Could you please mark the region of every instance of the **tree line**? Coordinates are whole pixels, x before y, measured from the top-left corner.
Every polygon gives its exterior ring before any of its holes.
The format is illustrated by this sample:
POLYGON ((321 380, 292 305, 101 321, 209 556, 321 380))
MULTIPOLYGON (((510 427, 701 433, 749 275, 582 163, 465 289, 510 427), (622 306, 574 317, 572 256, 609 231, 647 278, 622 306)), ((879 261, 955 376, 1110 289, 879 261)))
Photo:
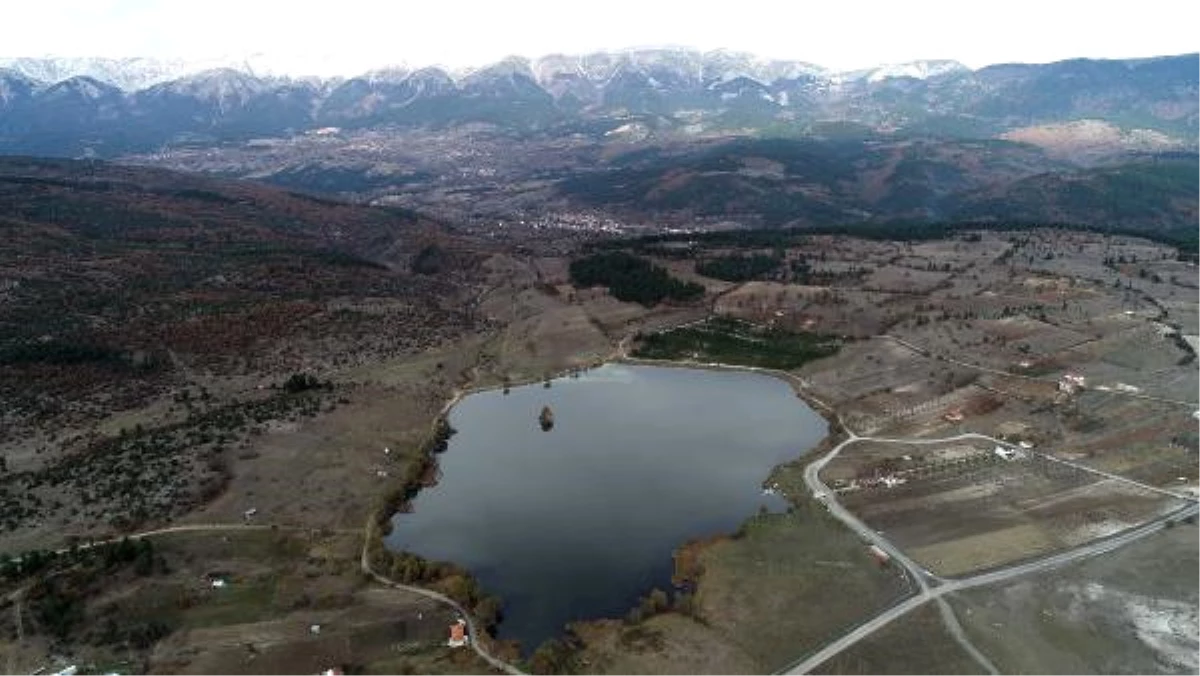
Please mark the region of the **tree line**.
MULTIPOLYGON (((625 249, 648 253, 659 253, 667 243, 689 243, 693 249, 726 247, 751 248, 791 247, 801 245, 812 235, 838 235, 876 241, 929 241, 958 237, 978 241, 977 231, 1010 231, 1063 230, 1115 236, 1137 237, 1174 247, 1180 260, 1196 260, 1200 249, 1200 230, 1189 228, 1146 229, 1065 222, 993 221, 917 221, 893 220, 875 223, 853 223, 784 228, 759 228, 705 232, 653 234, 629 239, 600 240, 589 245, 596 250, 625 249)), ((674 249, 675 257, 683 257, 687 249, 674 249)))
POLYGON ((704 287, 696 283, 682 281, 670 275, 666 269, 653 264, 647 259, 621 251, 595 253, 573 261, 569 268, 571 282, 577 287, 606 286, 611 294, 619 300, 638 303, 650 307, 664 300, 687 301, 703 296, 704 287))

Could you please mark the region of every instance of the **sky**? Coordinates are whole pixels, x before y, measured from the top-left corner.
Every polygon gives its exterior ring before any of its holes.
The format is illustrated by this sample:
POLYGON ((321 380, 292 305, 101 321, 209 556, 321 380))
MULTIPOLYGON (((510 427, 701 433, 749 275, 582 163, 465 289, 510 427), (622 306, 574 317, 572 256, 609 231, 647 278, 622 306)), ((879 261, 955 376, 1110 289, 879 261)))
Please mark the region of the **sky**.
POLYGON ((4 4, 6 28, 0 56, 88 56, 199 59, 262 55, 279 70, 312 75, 354 74, 384 65, 438 65, 455 68, 484 65, 510 55, 533 57, 554 53, 573 54, 648 46, 679 46, 752 52, 763 57, 805 61, 840 71, 921 59, 955 59, 972 68, 1003 62, 1041 63, 1075 57, 1128 58, 1200 51, 1195 12, 1185 0, 1139 0, 1132 2, 1041 0, 938 1, 784 0, 665 1, 661 0, 595 0, 579 2, 536 0, 311 0, 27 0, 4 4))

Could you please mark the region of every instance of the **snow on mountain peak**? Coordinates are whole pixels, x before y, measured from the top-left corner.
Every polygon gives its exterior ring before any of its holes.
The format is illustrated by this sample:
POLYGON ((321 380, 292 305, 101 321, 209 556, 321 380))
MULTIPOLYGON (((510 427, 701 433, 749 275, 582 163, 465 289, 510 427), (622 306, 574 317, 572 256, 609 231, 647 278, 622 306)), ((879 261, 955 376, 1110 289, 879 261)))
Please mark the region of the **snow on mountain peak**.
POLYGON ((48 83, 56 83, 76 76, 85 76, 129 92, 144 89, 157 84, 177 79, 185 75, 228 64, 221 60, 189 61, 177 59, 159 59, 139 57, 120 58, 56 57, 12 57, 0 59, 0 68, 8 68, 33 79, 48 83))
MULTIPOLYGON (((601 86, 623 70, 670 81, 712 85, 745 77, 767 85, 781 79, 811 78, 837 84, 859 81, 874 83, 900 77, 923 79, 969 70, 957 61, 939 60, 916 61, 846 72, 834 72, 806 62, 759 58, 752 54, 728 50, 701 50, 666 46, 634 48, 574 55, 554 54, 531 60, 513 56, 490 65, 445 71, 455 82, 481 75, 527 75, 544 87, 556 81, 573 80, 601 86)), ((24 57, 0 58, 0 66, 38 82, 52 84, 77 76, 86 76, 130 93, 206 71, 229 69, 258 78, 297 78, 306 73, 317 78, 318 84, 330 78, 364 77, 369 80, 402 80, 422 69, 407 64, 350 72, 331 73, 329 58, 314 54, 291 59, 262 53, 191 60, 143 58, 24 57)))
POLYGON ((470 82, 482 81, 491 78, 510 78, 520 75, 534 80, 535 75, 529 60, 523 57, 515 56, 510 56, 490 65, 464 71, 460 74, 455 73, 453 78, 457 81, 470 82))
POLYGON ((950 60, 920 60, 894 64, 886 64, 872 68, 849 71, 834 74, 831 79, 835 82, 841 83, 864 80, 870 83, 875 83, 894 78, 911 78, 922 80, 958 72, 970 72, 969 68, 956 61, 950 60))

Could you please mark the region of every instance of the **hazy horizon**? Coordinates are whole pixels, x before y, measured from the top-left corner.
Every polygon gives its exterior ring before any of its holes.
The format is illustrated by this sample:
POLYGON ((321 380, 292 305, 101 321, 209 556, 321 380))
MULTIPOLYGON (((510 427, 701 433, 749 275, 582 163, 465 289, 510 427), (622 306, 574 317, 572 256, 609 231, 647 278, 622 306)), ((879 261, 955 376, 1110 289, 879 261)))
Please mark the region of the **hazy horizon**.
POLYGON ((388 66, 435 66, 458 71, 484 66, 512 56, 534 59, 553 54, 575 55, 661 47, 750 53, 764 60, 802 61, 840 72, 921 60, 953 60, 973 69, 999 63, 1044 63, 1074 58, 1115 59, 1177 55, 1198 51, 1190 21, 1180 21, 1178 4, 1165 0, 1147 0, 1134 12, 1093 5, 1084 6, 1016 0, 997 7, 961 6, 925 0, 904 3, 848 2, 782 7, 764 0, 742 0, 726 11, 671 2, 650 3, 620 0, 569 10, 538 0, 514 0, 502 4, 468 1, 410 4, 344 0, 338 2, 244 3, 223 0, 195 3, 160 0, 49 0, 8 9, 22 30, 6 37, 5 57, 132 58, 222 63, 250 59, 276 74, 325 76, 350 75, 388 66))

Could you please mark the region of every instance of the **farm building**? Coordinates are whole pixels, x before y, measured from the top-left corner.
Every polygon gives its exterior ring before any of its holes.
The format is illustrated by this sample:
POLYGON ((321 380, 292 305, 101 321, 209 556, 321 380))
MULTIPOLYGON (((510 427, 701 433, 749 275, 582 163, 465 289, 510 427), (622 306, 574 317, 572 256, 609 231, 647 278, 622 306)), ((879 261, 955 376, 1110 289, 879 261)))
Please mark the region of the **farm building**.
POLYGON ((872 544, 867 549, 872 556, 881 566, 886 565, 890 562, 890 555, 876 545, 872 544))
POLYGON ((466 645, 469 640, 465 633, 466 624, 464 620, 460 618, 459 620, 450 626, 450 636, 447 645, 451 647, 460 647, 466 645))

